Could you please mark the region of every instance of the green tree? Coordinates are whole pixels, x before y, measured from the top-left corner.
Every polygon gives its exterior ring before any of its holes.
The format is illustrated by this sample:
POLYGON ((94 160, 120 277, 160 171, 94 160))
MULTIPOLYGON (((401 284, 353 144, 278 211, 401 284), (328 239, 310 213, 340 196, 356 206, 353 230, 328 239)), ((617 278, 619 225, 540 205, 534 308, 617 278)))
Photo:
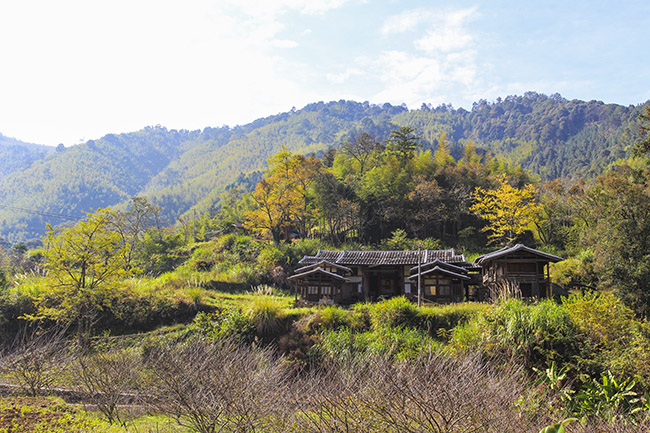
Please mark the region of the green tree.
POLYGON ((146 265, 147 258, 144 254, 144 237, 147 232, 151 230, 162 231, 160 215, 161 210, 158 206, 151 204, 145 197, 133 197, 130 202, 128 208, 125 212, 117 212, 113 211, 108 214, 112 223, 112 229, 116 231, 122 238, 123 243, 131 246, 125 250, 126 255, 125 259, 127 267, 137 267, 142 265, 146 265))
POLYGON ((129 245, 124 243, 122 236, 113 229, 111 212, 105 209, 87 215, 87 219, 79 222, 74 227, 59 229, 49 229, 45 242, 46 246, 44 253, 47 260, 47 270, 46 289, 36 298, 37 312, 33 319, 47 319, 76 328, 78 340, 82 344, 86 342, 90 336, 93 324, 98 315, 107 304, 113 283, 131 273, 126 268, 129 245))
POLYGON ((505 174, 497 178, 498 188, 487 190, 480 187, 476 188, 473 194, 475 202, 470 209, 488 222, 483 230, 489 232, 488 237, 492 243, 512 245, 520 235, 524 233, 533 222, 540 210, 535 198, 536 190, 534 186, 530 184, 521 189, 515 188, 509 184, 505 174))
POLYGON ((451 155, 450 144, 446 132, 442 132, 438 140, 438 149, 434 153, 434 160, 437 166, 441 168, 446 167, 455 163, 455 161, 451 155))
POLYGON ((365 132, 351 140, 353 141, 346 140, 343 145, 343 149, 344 153, 355 161, 358 166, 358 177, 362 178, 369 167, 368 166, 371 161, 373 154, 377 151, 382 149, 382 145, 373 137, 369 134, 365 132))
POLYGON ((647 155, 650 151, 650 105, 645 107, 645 113, 639 114, 639 128, 642 138, 642 140, 637 143, 634 148, 634 154, 638 156, 643 155, 647 155))
POLYGON ((586 194, 592 198, 593 207, 591 211, 594 223, 581 232, 581 240, 594 248, 595 265, 605 286, 616 290, 625 302, 641 315, 650 317, 650 288, 648 283, 650 279, 650 181, 644 171, 638 171, 624 165, 617 168, 598 178, 596 183, 586 194))
POLYGON ((395 155, 403 167, 413 158, 418 148, 421 146, 421 137, 417 135, 416 129, 409 126, 403 126, 398 129, 392 131, 386 143, 386 153, 390 155, 395 155))

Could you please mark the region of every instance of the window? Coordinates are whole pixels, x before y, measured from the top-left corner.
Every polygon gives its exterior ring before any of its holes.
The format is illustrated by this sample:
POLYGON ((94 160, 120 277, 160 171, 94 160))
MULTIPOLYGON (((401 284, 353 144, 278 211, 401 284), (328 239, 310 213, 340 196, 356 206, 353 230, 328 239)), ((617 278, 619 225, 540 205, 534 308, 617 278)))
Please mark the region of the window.
POLYGON ((308 294, 311 295, 317 295, 318 293, 318 286, 308 286, 308 294))
POLYGON ((332 287, 330 286, 321 286, 321 294, 324 295, 331 296, 332 294, 332 287))
POLYGON ((509 273, 528 273, 532 274, 536 273, 536 267, 535 263, 507 263, 507 269, 509 273))

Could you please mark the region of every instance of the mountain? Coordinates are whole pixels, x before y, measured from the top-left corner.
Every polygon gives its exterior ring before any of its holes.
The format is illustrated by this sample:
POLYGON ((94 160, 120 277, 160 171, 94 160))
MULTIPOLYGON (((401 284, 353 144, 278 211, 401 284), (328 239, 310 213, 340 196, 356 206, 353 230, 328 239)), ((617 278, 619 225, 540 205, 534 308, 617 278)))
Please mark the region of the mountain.
POLYGON ((34 162, 42 159, 49 154, 54 152, 54 148, 47 146, 23 142, 16 139, 4 136, 0 132, 0 161, 3 161, 0 165, 0 181, 12 173, 24 170, 31 166, 34 162))
POLYGON ((291 152, 319 154, 362 132, 368 132, 383 141, 396 126, 415 126, 422 137, 424 148, 435 149, 441 132, 446 132, 452 144, 452 153, 458 158, 466 141, 473 140, 477 146, 531 170, 544 179, 596 175, 613 162, 628 155, 629 147, 639 139, 637 120, 642 106, 624 106, 593 101, 567 100, 558 95, 550 96, 529 92, 521 96, 511 96, 491 102, 483 100, 476 102, 470 111, 443 104, 437 107, 426 105, 411 111, 406 106, 378 105, 350 101, 322 102, 310 104, 301 109, 259 119, 247 125, 232 127, 206 128, 201 131, 171 130, 161 127, 148 127, 136 132, 107 136, 68 148, 39 154, 39 147, 32 148, 23 159, 13 156, 16 163, 0 172, 0 236, 15 242, 43 235, 47 221, 55 224, 65 220, 53 216, 80 218, 84 212, 122 203, 136 195, 144 195, 163 208, 164 216, 170 223, 193 208, 202 212, 218 205, 219 198, 227 186, 264 169, 268 158, 283 146, 291 152))

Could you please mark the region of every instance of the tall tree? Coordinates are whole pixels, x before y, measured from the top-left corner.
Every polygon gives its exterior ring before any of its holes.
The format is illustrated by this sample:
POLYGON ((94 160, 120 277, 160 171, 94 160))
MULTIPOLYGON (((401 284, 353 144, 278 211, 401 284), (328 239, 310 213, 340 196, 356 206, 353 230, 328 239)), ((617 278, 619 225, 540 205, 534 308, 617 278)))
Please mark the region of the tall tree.
POLYGON ((122 238, 123 243, 131 246, 125 250, 126 254, 125 260, 127 267, 138 266, 145 260, 144 253, 144 236, 149 230, 154 229, 159 231, 162 229, 160 216, 161 210, 158 206, 151 204, 145 197, 133 197, 130 202, 128 208, 125 212, 119 212, 115 211, 110 213, 112 227, 122 238), (138 263, 133 263, 134 256, 138 263))
POLYGON ((434 153, 434 161, 438 167, 443 168, 447 166, 456 163, 451 155, 450 144, 446 132, 442 132, 438 140, 438 149, 434 153))
POLYGON ((616 291, 629 306, 642 316, 650 317, 650 229, 650 180, 645 170, 636 170, 624 164, 599 177, 595 185, 585 193, 592 199, 593 206, 591 210, 593 224, 583 229, 580 239, 584 246, 591 247, 594 251, 596 270, 601 276, 601 281, 607 287, 616 291))
POLYGON ((475 202, 470 209, 486 220, 487 224, 483 230, 489 232, 488 237, 492 243, 504 245, 512 245, 520 235, 524 233, 533 222, 540 210, 539 206, 536 201, 536 188, 530 184, 520 189, 509 185, 505 173, 497 178, 497 188, 488 190, 478 187, 474 191, 473 197, 475 202))
POLYGON ((407 162, 412 159, 418 149, 421 145, 421 137, 417 133, 415 128, 408 126, 403 126, 391 132, 387 141, 386 142, 386 153, 390 155, 395 155, 403 167, 407 162))
POLYGON ((47 260, 47 288, 37 299, 37 314, 31 318, 38 319, 44 318, 75 327, 79 341, 83 344, 90 336, 94 321, 99 312, 107 305, 112 284, 131 273, 126 268, 129 245, 124 243, 121 235, 113 229, 111 212, 105 209, 88 215, 86 220, 78 222, 75 226, 56 230, 50 228, 46 238, 44 254, 47 260))
POLYGON ((343 145, 343 152, 358 163, 358 177, 362 178, 368 168, 368 165, 374 152, 378 150, 382 149, 382 145, 374 137, 365 132, 353 138, 353 141, 346 140, 343 145))
POLYGON ((302 155, 293 155, 284 148, 280 152, 269 159, 269 167, 267 173, 262 180, 258 183, 252 196, 256 206, 253 210, 246 212, 246 219, 245 226, 261 233, 269 233, 275 242, 280 242, 284 236, 286 240, 288 230, 298 230, 305 235, 315 217, 310 210, 310 204, 309 189, 317 174, 320 166, 320 161, 313 157, 306 157, 302 155))
POLYGON ((638 156, 643 155, 647 155, 650 151, 650 105, 645 107, 645 113, 639 114, 639 128, 641 135, 642 139, 635 145, 634 150, 634 154, 638 156))

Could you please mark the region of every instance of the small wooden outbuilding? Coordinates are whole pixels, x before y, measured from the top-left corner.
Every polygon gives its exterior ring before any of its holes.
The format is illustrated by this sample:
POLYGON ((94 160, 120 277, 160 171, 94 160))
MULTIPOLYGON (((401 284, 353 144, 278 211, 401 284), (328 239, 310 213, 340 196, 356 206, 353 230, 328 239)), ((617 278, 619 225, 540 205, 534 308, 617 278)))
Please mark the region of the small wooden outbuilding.
POLYGON ((475 262, 482 270, 482 284, 486 286, 503 281, 511 282, 518 285, 522 298, 541 298, 553 296, 550 274, 550 264, 564 260, 557 256, 534 249, 521 244, 513 246, 501 249, 477 258, 475 262))

